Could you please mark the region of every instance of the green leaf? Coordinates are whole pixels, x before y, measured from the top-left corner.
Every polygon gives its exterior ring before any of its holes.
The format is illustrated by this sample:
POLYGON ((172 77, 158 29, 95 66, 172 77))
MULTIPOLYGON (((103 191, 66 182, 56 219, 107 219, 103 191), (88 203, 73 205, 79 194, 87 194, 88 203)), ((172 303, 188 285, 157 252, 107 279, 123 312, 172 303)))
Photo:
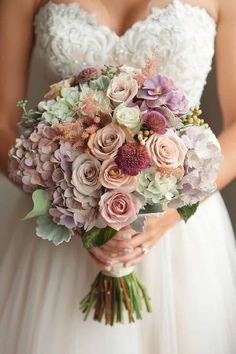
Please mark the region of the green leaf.
POLYGON ((144 229, 146 217, 145 215, 138 215, 137 219, 130 225, 132 229, 138 233, 140 233, 144 231, 144 229))
POLYGON ((42 190, 43 189, 39 189, 35 191, 34 191, 32 195, 32 198, 34 205, 33 209, 22 219, 24 220, 28 220, 28 219, 36 217, 47 214, 49 209, 51 208, 51 203, 48 198, 46 191, 42 190))
POLYGON ((83 233, 82 240, 84 248, 99 247, 103 245, 111 239, 116 233, 118 231, 108 226, 105 228, 101 229, 94 227, 89 231, 83 233))
POLYGON ((139 214, 155 214, 163 212, 163 208, 162 208, 161 204, 147 204, 144 208, 139 211, 139 214))
POLYGON ((72 231, 68 229, 64 226, 55 224, 49 214, 42 216, 40 216, 37 221, 36 234, 36 235, 42 239, 51 241, 57 246, 63 242, 68 242, 71 240, 72 234, 73 236, 72 231))
POLYGON ((199 205, 199 202, 197 202, 197 203, 190 205, 185 206, 181 208, 178 208, 177 210, 181 217, 185 222, 186 223, 191 216, 194 215, 199 205))

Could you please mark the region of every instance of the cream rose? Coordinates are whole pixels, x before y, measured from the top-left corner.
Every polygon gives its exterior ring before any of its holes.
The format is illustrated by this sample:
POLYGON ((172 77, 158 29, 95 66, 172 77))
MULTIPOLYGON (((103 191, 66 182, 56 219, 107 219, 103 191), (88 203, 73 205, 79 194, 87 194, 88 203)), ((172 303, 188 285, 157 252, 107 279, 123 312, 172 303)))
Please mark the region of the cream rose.
POLYGON ((97 159, 90 155, 84 153, 78 156, 74 161, 72 165, 72 183, 77 191, 84 195, 91 195, 102 186, 99 180, 100 169, 101 165, 97 159))
POLYGON ((125 107, 127 106, 120 104, 114 111, 114 113, 113 117, 116 122, 127 127, 131 130, 133 134, 137 134, 138 132, 141 128, 143 121, 142 114, 139 108, 140 107, 125 107))
POLYGON ((183 142, 172 129, 169 129, 164 135, 160 135, 156 133, 151 136, 147 141, 146 146, 150 160, 155 167, 163 169, 164 168, 178 168, 179 166, 183 166, 187 150, 183 142))
POLYGON ((121 74, 118 76, 113 78, 110 83, 107 90, 107 96, 112 102, 112 103, 116 105, 122 103, 127 103, 131 101, 134 98, 138 91, 138 85, 137 81, 130 76, 126 74, 121 74))
POLYGON ((141 207, 141 203, 137 197, 131 193, 126 193, 118 191, 111 191, 102 195, 99 204, 99 209, 102 217, 106 222, 110 226, 117 230, 119 230, 123 227, 128 225, 135 221, 138 213, 141 207))
POLYGON ((123 145, 125 141, 126 137, 124 132, 121 127, 112 123, 105 126, 104 128, 100 129, 95 133, 91 135, 88 142, 88 146, 91 152, 94 156, 100 160, 105 160, 110 158, 116 156, 119 147, 123 145))
POLYGON ((114 159, 108 159, 103 162, 102 165, 99 179, 102 185, 105 187, 109 189, 118 189, 122 191, 128 192, 132 192, 136 190, 138 180, 136 176, 130 176, 123 173, 118 167, 114 159))

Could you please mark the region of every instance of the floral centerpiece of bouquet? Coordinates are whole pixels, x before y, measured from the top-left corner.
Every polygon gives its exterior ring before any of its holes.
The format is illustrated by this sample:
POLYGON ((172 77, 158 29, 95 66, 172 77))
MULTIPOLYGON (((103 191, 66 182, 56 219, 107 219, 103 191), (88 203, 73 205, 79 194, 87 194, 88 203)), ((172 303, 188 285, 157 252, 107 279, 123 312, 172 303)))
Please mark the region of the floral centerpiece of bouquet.
MULTIPOLYGON (((37 217, 36 235, 57 245, 70 241, 73 236, 80 236, 85 248, 101 246, 109 240, 122 228, 129 225, 137 232, 142 232, 146 215, 162 213, 169 207, 176 208, 185 222, 196 211, 199 201, 214 191, 216 187, 215 182, 221 158, 220 146, 216 138, 204 120, 200 118, 201 111, 198 107, 190 108, 187 99, 168 77, 153 74, 154 65, 152 60, 148 60, 144 69, 138 69, 126 66, 106 66, 102 68, 90 67, 86 68, 79 73, 53 85, 35 110, 27 109, 27 101, 21 101, 17 104, 25 111, 19 124, 20 136, 9 153, 9 173, 12 180, 23 188, 25 192, 32 194, 34 208, 24 219, 37 217)), ((105 323, 111 325, 124 320, 124 310, 127 311, 129 322, 134 321, 134 317, 141 319, 142 304, 145 303, 147 311, 151 311, 150 299, 145 288, 131 268, 125 268, 120 264, 107 273, 100 272, 92 285, 89 293, 80 304, 86 318, 94 308, 94 319, 100 321, 105 317, 105 323)))

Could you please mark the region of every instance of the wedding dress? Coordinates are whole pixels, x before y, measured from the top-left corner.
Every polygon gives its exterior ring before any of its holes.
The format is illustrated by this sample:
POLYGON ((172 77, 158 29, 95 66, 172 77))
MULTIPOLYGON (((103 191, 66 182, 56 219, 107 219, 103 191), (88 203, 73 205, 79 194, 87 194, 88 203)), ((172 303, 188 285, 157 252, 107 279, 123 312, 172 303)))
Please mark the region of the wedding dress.
MULTIPOLYGON (((152 314, 144 314, 143 319, 134 324, 116 325, 112 328, 95 322, 91 318, 85 323, 79 309, 79 302, 87 292, 97 272, 96 266, 77 238, 66 244, 56 247, 47 241, 40 240, 34 233, 35 221, 20 221, 31 206, 31 199, 2 178, 1 182, 0 225, 1 258, 0 287, 0 354, 208 354, 236 354, 236 252, 233 232, 225 206, 219 193, 213 195, 200 206, 195 216, 186 225, 181 221, 166 233, 137 268, 137 272, 151 295, 153 310, 152 314)), ((29 87, 29 100, 33 106, 48 89, 49 84, 78 71, 86 65, 120 64, 124 63, 135 66, 144 65, 145 56, 151 56, 153 49, 156 53, 159 72, 168 76, 188 95, 191 105, 198 105, 213 57, 216 23, 205 9, 175 0, 165 8, 153 7, 146 19, 137 22, 120 37, 106 26, 98 24, 96 16, 83 10, 77 3, 65 4, 46 3, 37 13, 34 24, 36 39, 32 56, 29 87)))

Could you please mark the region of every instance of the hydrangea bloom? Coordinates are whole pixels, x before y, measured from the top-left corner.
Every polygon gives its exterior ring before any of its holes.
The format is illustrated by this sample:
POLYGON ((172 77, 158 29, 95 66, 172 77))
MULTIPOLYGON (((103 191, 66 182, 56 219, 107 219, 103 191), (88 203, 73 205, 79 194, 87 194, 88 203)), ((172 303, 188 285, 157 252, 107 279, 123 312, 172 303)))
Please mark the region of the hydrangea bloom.
POLYGON ((190 126, 185 129, 182 134, 182 139, 188 149, 185 162, 185 168, 186 172, 185 175, 180 182, 178 186, 180 195, 176 199, 172 201, 170 205, 174 207, 181 207, 185 205, 196 203, 214 191, 216 187, 216 179, 220 164, 222 160, 222 156, 219 143, 212 131, 208 128, 197 126, 190 126))
POLYGON ((138 183, 137 191, 141 194, 147 199, 147 203, 164 203, 168 201, 172 200, 172 198, 178 195, 177 184, 177 179, 173 176, 165 177, 167 176, 161 177, 161 174, 156 172, 155 168, 151 167, 141 172, 139 176, 138 183))
POLYGON ((189 108, 187 99, 184 94, 179 91, 171 80, 161 75, 159 75, 146 80, 145 81, 143 87, 138 91, 137 98, 142 100, 140 103, 141 107, 140 107, 143 111, 157 108, 162 106, 166 106, 168 108, 175 114, 179 116, 182 116, 187 113, 189 108))

